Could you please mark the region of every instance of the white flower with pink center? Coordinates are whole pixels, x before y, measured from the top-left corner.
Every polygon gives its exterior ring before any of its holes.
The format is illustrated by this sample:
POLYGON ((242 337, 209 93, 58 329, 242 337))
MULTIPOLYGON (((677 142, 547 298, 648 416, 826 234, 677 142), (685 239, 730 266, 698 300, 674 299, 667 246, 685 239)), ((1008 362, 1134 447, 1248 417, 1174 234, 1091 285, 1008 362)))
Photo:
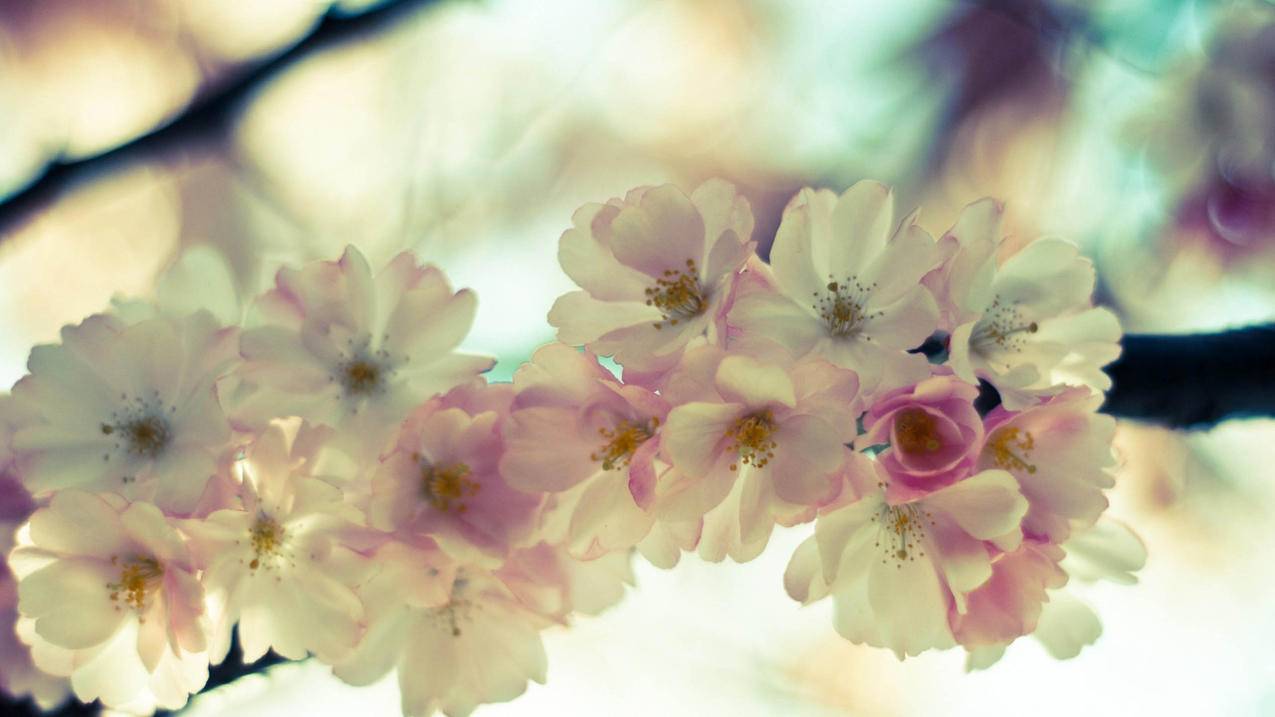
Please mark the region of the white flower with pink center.
POLYGON ((925 280, 938 294, 947 311, 945 328, 950 329, 950 365, 958 376, 973 383, 980 377, 995 385, 1007 407, 1018 409, 1030 404, 1034 395, 1049 392, 1056 384, 1083 384, 1105 391, 1111 383, 1101 368, 1119 356, 1120 325, 1112 311, 1091 305, 1095 276, 1092 263, 1071 243, 1053 238, 1038 239, 1011 253, 1000 233, 1001 206, 988 199, 967 206, 957 224, 939 242, 946 261, 925 280))
POLYGON ((471 327, 476 309, 476 297, 470 290, 453 291, 443 273, 433 266, 419 266, 411 253, 400 253, 375 275, 361 253, 351 245, 339 261, 316 262, 297 269, 283 268, 277 274, 275 288, 258 299, 240 344, 244 362, 232 400, 232 418, 246 426, 259 427, 275 416, 296 415, 315 423, 333 426, 365 447, 424 400, 469 381, 492 366, 493 359, 456 352, 471 327))
POLYGON ((589 353, 582 353, 560 343, 542 347, 513 377, 517 396, 505 427, 506 451, 499 464, 506 483, 522 491, 552 493, 547 511, 547 540, 562 540, 580 557, 596 557, 608 551, 631 548, 647 535, 654 517, 646 510, 657 470, 655 465, 669 403, 643 387, 622 384, 589 353))
POLYGON ((919 346, 936 328, 938 311, 932 295, 919 281, 938 262, 934 241, 909 216, 896 226, 893 191, 880 183, 864 180, 839 195, 827 190, 802 189, 786 208, 769 256, 776 289, 742 291, 726 317, 735 337, 748 343, 759 337, 781 343, 797 357, 813 354, 859 374, 865 392, 913 383, 928 374, 925 357, 906 352, 919 346))
POLYGON ((748 203, 726 182, 710 179, 688 196, 672 185, 634 189, 622 200, 583 206, 573 217, 574 226, 561 237, 558 257, 563 269, 582 290, 566 294, 557 300, 547 318, 563 343, 586 346, 595 354, 613 357, 627 369, 646 372, 670 368, 689 344, 702 338, 718 340, 721 310, 728 298, 734 277, 753 253, 753 219, 748 203))
POLYGON ((512 549, 524 543, 534 530, 544 496, 512 489, 497 470, 504 451, 501 426, 515 397, 513 385, 490 385, 480 379, 427 402, 405 421, 393 450, 382 460, 373 476, 368 522, 376 529, 412 536, 428 536, 457 561, 499 566, 512 549))
POLYGON ((28 363, 30 373, 14 386, 8 412, 13 425, 12 448, 19 476, 37 498, 64 487, 116 492, 129 498, 149 500, 177 514, 193 510, 215 470, 217 461, 229 448, 231 430, 218 401, 214 383, 237 363, 237 329, 222 327, 205 311, 179 319, 156 317, 130 325, 112 316, 98 315, 62 330, 62 343, 34 347, 28 363))
POLYGON ((814 508, 836 496, 847 443, 854 439, 859 384, 854 373, 817 359, 800 362, 760 360, 747 355, 729 355, 709 346, 688 355, 684 369, 670 377, 668 393, 678 397, 663 430, 663 450, 672 467, 655 488, 654 510, 663 519, 675 522, 706 520, 698 551, 707 560, 720 560, 727 556, 741 562, 752 559, 763 549, 776 522, 791 524, 813 517, 814 508))
POLYGON ((66 490, 58 492, 47 506, 35 512, 18 535, 18 543, 9 560, 18 582, 19 637, 31 646, 34 663, 47 673, 69 677, 77 699, 87 702, 98 699, 111 708, 145 713, 158 708, 177 709, 185 704, 189 694, 199 690, 207 679, 206 628, 203 597, 192 558, 182 537, 155 506, 145 503, 130 503, 115 495, 66 490))
POLYGON ((969 595, 992 578, 992 555, 1019 547, 1022 537, 1020 525, 1028 506, 1012 476, 1001 470, 984 471, 913 501, 893 504, 886 499, 889 476, 875 462, 857 453, 849 475, 857 490, 848 490, 846 499, 824 509, 816 522, 815 534, 797 549, 784 576, 788 595, 805 604, 832 595, 835 609, 834 627, 846 640, 891 649, 901 658, 928 650, 952 647, 957 642, 949 621, 951 614, 964 615, 969 611, 969 595))
POLYGON ((371 566, 366 556, 356 550, 366 543, 361 513, 345 501, 341 488, 313 474, 327 432, 293 421, 272 424, 246 451, 238 466, 242 472, 241 505, 217 510, 206 517, 182 522, 203 573, 201 577, 214 622, 209 653, 219 663, 229 648, 232 627, 238 622, 238 637, 246 660, 255 660, 271 649, 287 658, 300 659, 311 653, 330 663, 350 652, 361 637, 363 608, 353 589, 366 575, 371 566))

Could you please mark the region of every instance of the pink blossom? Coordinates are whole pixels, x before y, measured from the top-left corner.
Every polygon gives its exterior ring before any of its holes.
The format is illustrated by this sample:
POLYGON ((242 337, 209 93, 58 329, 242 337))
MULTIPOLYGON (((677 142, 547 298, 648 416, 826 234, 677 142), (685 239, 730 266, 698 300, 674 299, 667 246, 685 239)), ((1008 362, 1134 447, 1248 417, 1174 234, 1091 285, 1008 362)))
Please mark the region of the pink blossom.
POLYGON ((935 375, 914 385, 897 389, 876 400, 862 419, 866 433, 855 442, 862 446, 889 444, 889 448, 877 456, 891 478, 888 497, 894 503, 919 497, 951 484, 969 475, 983 442, 983 422, 973 403, 978 396, 978 388, 949 375, 935 375))
POLYGON ((595 354, 615 357, 619 364, 640 372, 668 369, 688 345, 704 337, 716 342, 720 328, 721 312, 737 272, 753 253, 753 220, 748 203, 726 182, 710 179, 688 196, 673 185, 640 188, 605 204, 586 204, 573 217, 574 226, 562 235, 558 257, 564 271, 582 288, 558 298, 548 316, 549 323, 557 328, 559 341, 573 345, 585 345, 595 354))
POLYGON ((957 642, 950 623, 951 614, 964 615, 969 611, 969 596, 993 576, 991 555, 1018 548, 1022 537, 1019 526, 1028 507, 1011 475, 1001 470, 984 471, 913 501, 895 504, 887 501, 889 475, 875 462, 857 453, 846 475, 854 488, 845 492, 843 499, 821 510, 813 536, 797 549, 784 576, 788 595, 806 604, 831 595, 835 606, 834 628, 847 640, 891 649, 901 658, 931 649, 952 647, 957 642))
POLYGON ((1027 539, 1015 550, 998 554, 991 561, 992 575, 986 582, 968 595, 965 613, 951 610, 949 616, 951 627, 957 641, 968 649, 989 645, 1004 644, 1035 631, 1044 605, 1049 599, 1046 591, 1064 587, 1068 577, 1059 564, 1064 556, 1063 550, 1053 543, 1027 539))
POLYGON ((215 622, 209 650, 215 662, 223 659, 229 647, 231 628, 238 622, 238 635, 246 661, 258 659, 269 649, 296 660, 311 652, 324 661, 335 661, 352 650, 362 633, 363 606, 353 590, 372 566, 360 550, 367 541, 361 537, 362 513, 344 500, 341 488, 318 473, 322 464, 317 460, 325 437, 332 432, 293 421, 272 424, 246 451, 240 466, 243 476, 239 505, 216 510, 205 518, 182 521, 182 529, 189 535, 215 622))
POLYGON ((316 262, 298 269, 280 268, 275 287, 256 301, 240 346, 245 361, 232 394, 233 416, 243 426, 259 428, 276 416, 296 415, 312 422, 339 428, 352 444, 381 448, 377 440, 424 400, 469 381, 492 366, 492 359, 456 352, 472 325, 477 300, 470 290, 453 291, 441 271, 431 266, 419 266, 411 253, 400 253, 375 275, 361 253, 351 245, 339 261, 316 262))
POLYGON ((933 241, 909 216, 896 228, 893 191, 877 182, 861 181, 839 196, 827 190, 803 189, 786 208, 769 257, 777 291, 741 291, 727 318, 733 334, 748 342, 759 337, 781 343, 797 357, 813 354, 859 374, 864 390, 870 393, 917 381, 928 373, 925 357, 906 352, 922 343, 936 327, 937 307, 928 290, 920 284, 920 278, 938 262, 933 241))
POLYGON ((646 509, 657 469, 655 465, 669 405, 659 396, 639 386, 624 385, 598 364, 594 355, 556 343, 540 349, 513 377, 517 395, 505 429, 506 451, 499 464, 506 483, 522 491, 552 493, 546 508, 548 539, 563 540, 580 557, 595 557, 607 551, 632 547, 646 535, 653 519, 646 509))
POLYGON ((230 449, 230 429, 213 386, 236 362, 237 329, 220 327, 206 311, 178 319, 156 317, 130 325, 112 316, 96 315, 62 330, 62 343, 34 347, 27 365, 31 373, 15 384, 7 412, 13 424, 12 448, 17 471, 27 488, 39 498, 66 487, 115 492, 131 499, 149 500, 166 509, 181 513, 194 509, 222 453, 230 449))
POLYGON ((983 469, 994 468, 1010 472, 1018 482, 1030 508, 1022 524, 1026 535, 1060 543, 1067 539, 1072 528, 1092 525, 1109 505, 1103 491, 1115 485, 1108 469, 1115 463, 1111 448, 1115 427, 1114 418, 1095 412, 1103 398, 1077 386, 1021 412, 1013 412, 999 406, 985 418, 985 437, 977 465, 983 469))
POLYGON ((527 540, 535 526, 543 496, 512 489, 497 470, 505 448, 501 428, 515 395, 513 385, 488 385, 481 378, 425 403, 404 422, 392 452, 383 458, 372 479, 369 519, 371 526, 381 530, 432 537, 444 551, 461 562, 484 562, 498 566, 512 549, 527 540))
POLYGON ((764 546, 776 521, 790 524, 813 516, 813 508, 835 495, 846 443, 854 439, 858 384, 855 374, 817 359, 797 363, 757 359, 746 355, 728 354, 711 346, 687 355, 684 368, 670 377, 668 394, 679 397, 664 429, 663 448, 672 468, 656 488, 656 512, 670 521, 706 520, 699 550, 704 558, 720 560, 727 555, 740 561, 753 558, 764 546))
POLYGON ((184 540, 158 509, 147 503, 129 503, 116 495, 64 490, 54 495, 48 507, 36 511, 20 533, 9 563, 18 581, 19 637, 31 646, 34 663, 47 673, 69 677, 76 696, 86 702, 98 699, 111 708, 142 711, 180 707, 207 679, 206 630, 202 590, 196 576, 196 568, 184 540))

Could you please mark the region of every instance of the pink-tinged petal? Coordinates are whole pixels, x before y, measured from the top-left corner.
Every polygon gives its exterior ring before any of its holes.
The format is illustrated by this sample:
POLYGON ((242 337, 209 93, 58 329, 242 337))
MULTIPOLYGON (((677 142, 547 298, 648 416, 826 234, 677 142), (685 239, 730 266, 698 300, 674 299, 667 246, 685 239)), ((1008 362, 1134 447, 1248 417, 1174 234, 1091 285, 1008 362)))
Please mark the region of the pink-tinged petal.
POLYGON ((886 348, 908 350, 918 346, 933 333, 938 321, 938 307, 926 287, 915 284, 891 304, 873 308, 874 312, 864 320, 862 334, 876 344, 886 348))
POLYGON ((972 537, 984 540, 1000 538, 1017 531, 1027 510, 1028 505, 1012 475, 1002 470, 986 470, 962 481, 927 496, 924 503, 927 509, 947 516, 972 537))
POLYGON ((770 252, 770 263, 779 286, 787 296, 802 299, 821 294, 829 281, 828 275, 830 271, 828 261, 830 246, 840 238, 832 236, 831 216, 837 201, 836 195, 828 190, 803 189, 793 198, 785 209, 770 252))
POLYGON ((513 384, 518 393, 514 403, 517 408, 539 405, 577 405, 587 400, 596 390, 599 381, 614 381, 613 375, 599 364, 595 356, 560 343, 544 345, 532 355, 531 360, 518 368, 513 377, 513 384))
POLYGON ((216 470, 216 461, 206 450, 197 448, 178 449, 175 446, 156 468, 157 479, 152 499, 156 505, 175 514, 187 514, 194 510, 216 470))
POLYGON ((999 555, 992 567, 990 580, 969 595, 967 610, 952 613, 952 627, 959 641, 965 645, 1003 644, 1034 631, 1044 602, 1048 600, 1046 591, 1063 587, 1068 575, 1057 566, 1064 554, 1056 545, 1027 541, 1016 551, 999 555))
POLYGON ((163 513, 154 505, 138 502, 130 505, 119 517, 120 523, 133 542, 146 548, 151 555, 162 563, 176 562, 187 563, 188 559, 187 550, 181 537, 166 520, 163 513))
POLYGON ((658 487, 655 510, 661 519, 676 522, 697 521, 724 501, 738 478, 738 469, 731 471, 730 466, 735 460, 734 456, 721 455, 704 474, 685 475, 673 470, 660 478, 665 485, 658 487))
POLYGON ((793 383, 786 370, 780 366, 764 363, 743 355, 731 355, 723 359, 718 367, 715 379, 716 389, 726 401, 747 405, 751 408, 762 408, 775 405, 792 408, 796 401, 793 383))
POLYGON ((681 190, 671 185, 665 185, 647 190, 637 205, 623 208, 612 222, 613 237, 612 250, 619 261, 652 277, 662 277, 665 271, 686 271, 688 260, 700 265, 706 256, 704 223, 695 206, 681 190))
POLYGON ((559 240, 558 259, 565 273, 588 294, 601 301, 612 302, 641 302, 645 300, 644 290, 652 284, 650 277, 620 262, 611 251, 611 224, 620 209, 616 205, 586 204, 573 214, 573 227, 565 232, 559 240))
POLYGON ((636 504, 644 510, 649 509, 654 501, 657 479, 655 461, 660 449, 660 440, 647 440, 635 451, 631 460, 628 477, 628 488, 636 504))
POLYGON ((831 231, 829 238, 827 272, 839 280, 852 275, 865 275, 873 258, 882 251, 894 227, 894 196, 890 187, 872 180, 861 180, 850 187, 838 198, 830 219, 831 231))
POLYGON ((1078 655, 1085 646, 1093 644, 1102 633, 1102 626, 1095 612, 1084 603, 1066 592, 1054 592, 1043 606, 1036 624, 1034 635, 1054 659, 1070 659, 1078 655))
POLYGON ((988 545, 984 541, 971 537, 959 527, 945 517, 936 515, 926 529, 926 548, 939 571, 953 599, 953 608, 957 615, 966 611, 966 595, 983 585, 993 575, 988 545))
POLYGON ((69 558, 54 562, 22 579, 18 586, 19 601, 18 608, 22 615, 35 619, 35 632, 52 644, 68 649, 82 649, 101 644, 117 632, 127 615, 110 600, 108 584, 120 576, 108 563, 82 558, 69 558))
POLYGON ((411 610, 408 606, 400 606, 371 622, 356 650, 333 668, 334 675, 346 683, 355 686, 368 686, 381 679, 393 669, 403 651, 410 636, 409 627, 412 623, 411 610))
POLYGON ((701 476, 706 474, 720 456, 727 433, 736 420, 746 412, 747 408, 743 404, 695 402, 681 405, 670 411, 661 439, 671 462, 678 471, 689 476, 701 476))
POLYGON ((254 379, 259 377, 268 379, 273 387, 283 391, 298 392, 310 391, 325 385, 329 379, 328 368, 317 361, 315 357, 302 342, 299 334, 279 326, 265 326, 247 330, 240 334, 240 349, 244 358, 255 364, 245 368, 247 378, 254 379))
POLYGON ((860 276, 860 281, 867 285, 873 286, 869 302, 872 306, 888 305, 899 299, 905 292, 918 286, 923 276, 939 262, 933 238, 916 224, 909 224, 900 228, 899 232, 888 241, 860 276))
POLYGON ((753 250, 750 242, 754 225, 754 221, 748 200, 738 194, 734 185, 719 179, 709 179, 692 192, 690 199, 703 219, 709 256, 704 278, 710 284, 715 283, 722 275, 737 271, 753 250))
POLYGON ((562 343, 570 345, 582 345, 594 342, 618 329, 640 325, 653 325, 661 321, 662 315, 657 308, 638 302, 609 302, 598 300, 582 290, 565 294, 556 300, 548 315, 548 323, 558 330, 557 337, 562 343))
POLYGON ((585 486, 572 514, 568 532, 572 553, 582 559, 594 559, 612 551, 632 548, 647 534, 653 521, 652 515, 644 511, 635 503, 622 473, 606 472, 596 477, 585 486))
POLYGON ((823 417, 830 425, 844 427, 840 437, 844 444, 852 441, 856 432, 855 421, 863 411, 858 375, 853 371, 838 367, 822 359, 814 358, 798 362, 791 371, 799 411, 823 417))
POLYGON ((878 495, 870 495, 848 504, 819 517, 815 529, 815 536, 819 549, 819 555, 822 562, 822 573, 826 581, 831 582, 837 579, 844 559, 856 550, 870 533, 876 533, 877 526, 873 521, 884 505, 878 495))
POLYGON ((839 486, 838 476, 833 473, 841 466, 844 455, 844 446, 836 431, 822 418, 806 414, 798 414, 786 418, 776 431, 775 438, 778 447, 770 468, 776 494, 780 499, 799 505, 818 505, 826 502, 834 496, 839 486))
POLYGON ((118 511, 97 495, 79 491, 65 490, 55 494, 49 506, 34 513, 30 521, 31 541, 43 549, 66 555, 86 556, 106 558, 123 553, 129 547, 128 538, 121 525, 118 511))
POLYGON ((869 570, 868 600, 878 624, 879 646, 891 649, 899 659, 918 654, 930 649, 945 649, 955 644, 947 619, 948 611, 948 598, 934 564, 928 560, 916 560, 891 564, 875 561, 869 570))
POLYGON ((486 356, 458 353, 452 353, 427 361, 423 357, 400 369, 409 378, 396 387, 406 394, 411 394, 420 400, 445 392, 470 381, 493 367, 496 359, 486 356))
POLYGON ((791 598, 803 604, 808 604, 826 597, 829 592, 829 586, 823 575, 818 546, 815 536, 811 536, 801 543, 794 553, 784 573, 785 590, 791 598))
MULTIPOLYGON (((386 327, 383 348, 398 360, 427 361, 456 349, 470 331, 477 311, 477 295, 468 288, 440 298, 427 288, 410 290, 401 297, 386 327)), ((445 279, 440 276, 437 280, 446 287, 445 279)))
POLYGON ((737 331, 738 339, 746 342, 760 338, 776 342, 786 348, 795 356, 802 356, 810 352, 826 333, 826 327, 815 315, 785 296, 767 292, 751 292, 736 299, 727 316, 727 323, 737 331))
POLYGON ((499 472, 510 486, 526 492, 555 492, 567 490, 601 470, 600 464, 591 457, 603 442, 600 437, 596 445, 586 443, 579 439, 582 433, 577 410, 546 406, 523 409, 512 413, 505 427, 506 451, 500 462, 499 472))
POLYGON ((1044 238, 1031 242, 1005 261, 998 270, 994 284, 995 293, 1003 302, 1019 304, 1031 311, 1033 316, 1046 317, 1053 316, 1070 309, 1088 306, 1095 281, 1095 272, 1091 261, 1081 256, 1075 245, 1060 239, 1044 238))

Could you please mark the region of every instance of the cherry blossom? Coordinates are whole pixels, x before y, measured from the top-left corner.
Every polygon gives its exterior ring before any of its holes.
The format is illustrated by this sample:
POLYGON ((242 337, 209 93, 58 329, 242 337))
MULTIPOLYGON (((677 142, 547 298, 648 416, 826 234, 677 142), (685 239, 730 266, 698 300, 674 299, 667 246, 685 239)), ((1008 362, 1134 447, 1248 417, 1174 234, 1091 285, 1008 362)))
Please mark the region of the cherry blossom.
POLYGON ((221 454, 229 449, 230 428, 220 406, 214 383, 236 363, 237 329, 222 327, 205 311, 177 319, 155 317, 130 325, 109 315, 97 315, 62 330, 62 343, 34 347, 28 363, 30 374, 14 385, 9 413, 14 425, 12 446, 18 474, 35 496, 44 497, 61 488, 112 491, 133 499, 150 500, 169 511, 188 512, 200 498, 221 454))
POLYGON ((924 495, 967 476, 982 447, 984 429, 982 420, 973 404, 979 393, 977 388, 949 375, 937 375, 910 386, 899 388, 878 399, 863 417, 865 433, 856 440, 859 445, 868 446, 889 444, 889 448, 878 455, 881 465, 892 477, 889 487, 891 500, 900 501, 924 495))
POLYGON ((608 551, 632 547, 646 536, 654 519, 647 509, 657 469, 655 463, 668 411, 668 402, 641 386, 624 385, 598 363, 593 354, 559 344, 542 347, 513 377, 517 394, 506 428, 507 450, 500 462, 500 471, 508 484, 522 491, 552 493, 546 511, 548 539, 562 540, 580 557, 596 557, 608 551))
POLYGON ((513 548, 518 547, 533 534, 543 497, 539 494, 521 492, 508 486, 497 469, 503 453, 502 424, 514 399, 514 388, 509 385, 488 385, 482 378, 425 403, 405 421, 393 450, 381 462, 373 478, 368 522, 377 529, 432 537, 444 551, 461 562, 484 562, 497 568, 513 548))
POLYGON ((182 521, 197 559, 215 623, 209 651, 217 663, 228 651, 231 627, 237 622, 239 639, 246 660, 256 660, 269 649, 296 660, 312 653, 329 663, 351 651, 362 633, 363 606, 353 590, 371 568, 366 556, 354 549, 364 547, 367 540, 360 535, 362 514, 345 501, 341 489, 314 473, 324 432, 294 421, 272 424, 247 450, 239 466, 243 474, 241 504, 217 510, 205 518, 182 521))
POLYGON ((738 561, 751 560, 765 545, 776 521, 789 525, 813 517, 813 508, 835 496, 846 444, 853 439, 858 383, 854 373, 817 359, 787 365, 705 347, 688 358, 686 371, 670 377, 670 393, 686 393, 669 414, 663 433, 663 448, 673 468, 656 488, 657 513, 672 521, 706 520, 699 546, 701 556, 716 561, 728 555, 738 561))
POLYGON ((985 200, 966 207, 956 226, 941 239, 947 259, 928 279, 948 308, 950 364, 956 374, 971 383, 982 377, 996 386, 1006 407, 1018 409, 1031 403, 1032 397, 1060 383, 1082 384, 1105 390, 1111 382, 1100 369, 1119 355, 1119 324, 1109 309, 1092 307, 1091 299, 1095 278, 1092 262, 1081 256, 1075 246, 1061 239, 1041 238, 1010 254, 1000 234, 1001 208, 993 202, 985 200))
POLYGON ((130 503, 116 495, 61 490, 21 528, 9 563, 18 581, 19 637, 31 646, 34 663, 47 673, 69 677, 76 697, 85 702, 99 699, 110 708, 141 712, 180 707, 207 679, 206 631, 203 596, 193 560, 182 537, 156 507, 147 503, 130 503))
POLYGON ((476 297, 469 289, 454 292, 439 269, 418 264, 411 253, 398 254, 375 276, 363 255, 351 245, 338 262, 316 262, 298 269, 280 268, 274 288, 257 299, 240 343, 244 361, 232 399, 234 419, 245 426, 259 427, 275 416, 296 415, 315 423, 336 427, 360 446, 398 423, 421 401, 469 381, 492 366, 493 359, 456 352, 469 330, 476 310, 476 297))
POLYGON ((713 341, 719 340, 721 314, 736 274, 753 253, 753 218, 748 203, 726 182, 710 179, 688 195, 672 185, 638 188, 605 204, 587 204, 575 213, 572 226, 561 238, 558 257, 563 269, 581 289, 558 298, 549 314, 549 323, 558 329, 558 340, 571 345, 585 345, 597 355, 612 356, 627 369, 646 371, 669 368, 688 345, 704 336, 713 341))
POLYGON ((759 337, 779 342, 799 357, 813 353, 841 367, 856 370, 866 392, 917 381, 928 373, 924 356, 905 353, 921 344, 936 329, 938 312, 934 299, 919 281, 938 261, 933 239, 908 216, 896 226, 893 191, 881 184, 865 180, 854 185, 839 196, 828 190, 803 189, 786 208, 769 256, 776 289, 742 292, 735 301, 726 320, 744 342, 759 337))
POLYGON ((1023 530, 1029 535, 1058 543, 1066 540, 1074 526, 1085 527, 1092 525, 1108 506, 1108 500, 1102 492, 1115 484, 1109 470, 1115 464, 1111 447, 1115 429, 1115 419, 1095 412, 1102 399, 1083 388, 1070 388, 1022 412, 1013 412, 999 406, 985 418, 985 437, 977 464, 982 468, 1002 469, 1013 474, 1029 504, 1029 510, 1023 522, 1023 530))
POLYGON ((821 510, 814 536, 798 547, 785 573, 785 585, 790 597, 807 604, 831 594, 835 608, 834 628, 849 641, 892 649, 900 659, 929 649, 954 647, 957 639, 949 622, 950 614, 965 615, 970 609, 970 595, 994 576, 991 555, 1018 548, 1022 538, 1019 526, 1028 506, 1012 476, 1001 470, 983 471, 919 499, 894 504, 886 500, 889 475, 875 462, 857 453, 848 479, 854 487, 838 502, 821 510))

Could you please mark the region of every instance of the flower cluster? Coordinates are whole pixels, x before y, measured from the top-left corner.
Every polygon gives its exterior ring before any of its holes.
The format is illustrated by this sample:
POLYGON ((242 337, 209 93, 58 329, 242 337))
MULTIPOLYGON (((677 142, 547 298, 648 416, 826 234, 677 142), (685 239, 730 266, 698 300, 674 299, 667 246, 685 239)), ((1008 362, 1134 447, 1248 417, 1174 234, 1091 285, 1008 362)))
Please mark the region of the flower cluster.
POLYGON ((560 263, 581 289, 558 299, 549 315, 561 342, 543 347, 504 385, 483 380, 493 360, 458 351, 475 315, 476 298, 406 252, 376 271, 354 247, 337 260, 279 269, 272 288, 240 308, 218 290, 216 312, 187 297, 128 303, 64 329, 58 343, 34 348, 25 375, 0 402, 0 515, 16 528, 0 595, 8 595, 14 639, 0 642, 0 685, 50 705, 67 693, 137 714, 183 705, 238 640, 245 656, 315 657, 352 685, 368 684, 397 669, 405 715, 468 715, 478 704, 512 699, 546 674, 542 630, 604 609, 622 597, 635 550, 656 566, 672 567, 686 551, 710 561, 754 559, 778 526, 815 525, 783 577, 789 594, 804 603, 832 596, 841 635, 907 655, 959 644, 983 667, 1018 637, 1036 632, 1064 656, 1080 650, 1068 620, 1094 618, 1062 591, 1071 564, 1116 565, 1123 577, 1140 564, 1140 543, 1105 519, 1113 421, 1095 412, 1120 333, 1113 315, 1091 305, 1093 267, 1061 240, 1009 243, 999 234, 1000 205, 978 201, 937 242, 908 215, 898 222, 890 189, 863 181, 843 194, 805 189, 787 206, 766 264, 756 255, 750 206, 727 182, 708 181, 689 195, 672 186, 646 188, 579 210, 560 243, 560 263), (623 372, 606 369, 598 356, 612 356, 623 372))

